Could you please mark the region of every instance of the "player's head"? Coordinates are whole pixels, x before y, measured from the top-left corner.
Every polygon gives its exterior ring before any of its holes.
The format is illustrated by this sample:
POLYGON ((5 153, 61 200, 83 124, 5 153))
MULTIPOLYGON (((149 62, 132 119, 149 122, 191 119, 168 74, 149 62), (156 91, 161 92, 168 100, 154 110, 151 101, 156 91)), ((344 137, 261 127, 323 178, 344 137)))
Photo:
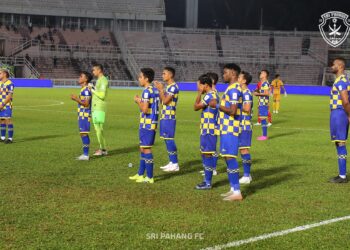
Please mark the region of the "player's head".
POLYGON ((103 73, 103 66, 100 64, 94 64, 92 70, 92 74, 93 72, 94 77, 98 77, 102 75, 103 73))
POLYGON ((252 79, 252 77, 250 73, 245 71, 241 71, 240 75, 239 76, 238 81, 241 85, 246 84, 244 85, 249 85, 251 83, 252 79))
POLYGON ((260 71, 259 77, 261 81, 264 81, 268 79, 269 75, 269 71, 266 69, 264 69, 260 71))
POLYGON ((175 76, 175 69, 171 67, 167 67, 169 66, 165 67, 164 68, 162 73, 163 81, 167 82, 172 81, 173 81, 175 76))
POLYGON ((79 79, 79 83, 80 85, 85 84, 86 84, 90 83, 92 79, 92 75, 90 73, 86 71, 82 71, 80 74, 79 79))
POLYGON ((3 81, 4 79, 8 79, 10 75, 8 70, 6 69, 0 69, 0 80, 3 81))
POLYGON ((140 71, 138 79, 141 86, 145 86, 150 83, 153 82, 155 74, 154 70, 150 68, 142 68, 140 71))
POLYGON ((279 73, 278 75, 277 73, 275 76, 276 79, 279 79, 280 77, 279 73))
POLYGON ((203 92, 201 93, 206 93, 210 91, 212 87, 212 79, 206 74, 201 75, 198 79, 198 86, 202 87, 203 92))
POLYGON ((207 76, 211 78, 213 86, 214 84, 214 87, 217 83, 219 78, 218 74, 217 74, 214 72, 209 72, 208 71, 207 76))
POLYGON ((344 58, 340 57, 336 58, 333 61, 332 68, 331 66, 332 71, 334 74, 341 73, 345 70, 346 60, 344 58))
POLYGON ((226 64, 224 67, 223 75, 223 79, 225 83, 230 83, 231 81, 235 81, 237 80, 239 75, 241 71, 241 69, 238 65, 234 63, 229 63, 231 64, 226 64))

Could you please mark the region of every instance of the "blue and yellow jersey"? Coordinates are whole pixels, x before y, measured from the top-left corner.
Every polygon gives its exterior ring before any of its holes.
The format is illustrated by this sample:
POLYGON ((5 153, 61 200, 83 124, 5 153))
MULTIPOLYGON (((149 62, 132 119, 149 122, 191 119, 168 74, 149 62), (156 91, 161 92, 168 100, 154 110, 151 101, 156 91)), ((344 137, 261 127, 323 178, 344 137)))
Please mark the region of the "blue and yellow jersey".
POLYGON ((202 110, 201 117, 201 126, 200 124, 201 131, 201 135, 205 135, 208 134, 212 135, 216 135, 215 130, 216 130, 217 120, 218 109, 210 107, 209 105, 212 100, 214 100, 218 101, 218 96, 216 92, 214 91, 210 91, 212 92, 206 93, 206 94, 202 100, 202 102, 205 106, 206 107, 202 110))
MULTIPOLYGON (((259 106, 268 106, 269 104, 269 96, 259 96, 259 106)), ((269 91, 269 84, 266 80, 266 82, 263 82, 260 89, 259 88, 259 93, 262 94, 266 91, 269 91)))
MULTIPOLYGON (((2 106, 5 104, 5 101, 7 97, 11 94, 13 95, 14 89, 14 85, 11 80, 8 79, 8 80, 4 82, 0 82, 0 102, 2 106)), ((8 108, 12 109, 12 101, 13 97, 12 96, 10 100, 4 107, 4 108, 8 108)))
POLYGON ((170 103, 166 105, 164 104, 163 103, 161 115, 161 119, 176 119, 176 106, 178 101, 179 89, 178 85, 174 82, 166 87, 165 96, 169 96, 169 95, 173 96, 173 97, 170 103))
POLYGON ((250 90, 248 89, 246 89, 242 91, 243 106, 245 104, 249 104, 251 105, 250 110, 249 112, 245 112, 242 107, 241 126, 242 131, 251 131, 252 129, 251 119, 252 119, 253 98, 253 97, 250 90))
POLYGON ((140 124, 139 128, 151 130, 156 130, 157 128, 159 113, 159 109, 158 111, 160 99, 159 98, 159 94, 158 90, 154 87, 152 86, 148 86, 148 87, 144 89, 142 93, 141 102, 148 103, 148 110, 146 114, 142 112, 140 112, 140 124))
POLYGON ((237 105, 237 110, 235 115, 231 116, 221 111, 220 110, 219 114, 218 122, 220 130, 220 134, 232 134, 236 136, 238 136, 240 132, 241 109, 242 107, 242 92, 241 87, 239 83, 234 83, 229 86, 225 92, 221 100, 220 105, 228 108, 232 105, 237 105))
POLYGON ((81 88, 79 98, 82 101, 89 101, 89 105, 90 106, 86 107, 78 103, 78 119, 82 120, 86 119, 90 120, 91 118, 91 102, 92 94, 89 88, 87 86, 81 88))
POLYGON ((345 75, 340 75, 342 76, 337 77, 335 81, 331 90, 330 97, 330 109, 332 110, 339 109, 343 109, 342 102, 340 94, 343 90, 346 90, 347 91, 349 95, 349 100, 350 98, 350 83, 348 79, 345 75))

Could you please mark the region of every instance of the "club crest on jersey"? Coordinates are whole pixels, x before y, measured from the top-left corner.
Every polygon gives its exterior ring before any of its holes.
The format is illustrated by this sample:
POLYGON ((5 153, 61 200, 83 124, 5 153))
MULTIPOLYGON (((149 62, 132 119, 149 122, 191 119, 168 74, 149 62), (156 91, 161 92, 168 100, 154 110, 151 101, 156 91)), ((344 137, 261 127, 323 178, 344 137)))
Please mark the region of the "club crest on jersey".
POLYGON ((321 17, 319 27, 322 36, 326 43, 333 47, 337 47, 341 45, 347 38, 349 34, 350 30, 350 19, 348 19, 348 15, 342 12, 336 11, 329 11, 331 12, 324 13, 321 17))

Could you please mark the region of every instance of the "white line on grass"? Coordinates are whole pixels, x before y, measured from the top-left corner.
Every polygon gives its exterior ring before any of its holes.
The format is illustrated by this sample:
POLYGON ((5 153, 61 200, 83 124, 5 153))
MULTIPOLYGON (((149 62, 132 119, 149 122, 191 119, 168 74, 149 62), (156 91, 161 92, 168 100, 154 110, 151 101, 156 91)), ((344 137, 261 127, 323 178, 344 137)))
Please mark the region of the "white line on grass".
POLYGON ((217 250, 226 248, 235 247, 267 239, 286 235, 291 233, 303 231, 322 226, 335 223, 341 221, 350 220, 350 215, 342 217, 340 217, 322 221, 317 223, 309 224, 281 231, 279 231, 250 238, 242 240, 235 241, 220 245, 217 245, 213 247, 209 247, 203 249, 205 250, 217 250))
POLYGON ((64 102, 60 101, 55 101, 55 103, 51 104, 38 105, 26 106, 14 106, 17 108, 21 108, 36 107, 44 107, 57 106, 64 105, 64 102))

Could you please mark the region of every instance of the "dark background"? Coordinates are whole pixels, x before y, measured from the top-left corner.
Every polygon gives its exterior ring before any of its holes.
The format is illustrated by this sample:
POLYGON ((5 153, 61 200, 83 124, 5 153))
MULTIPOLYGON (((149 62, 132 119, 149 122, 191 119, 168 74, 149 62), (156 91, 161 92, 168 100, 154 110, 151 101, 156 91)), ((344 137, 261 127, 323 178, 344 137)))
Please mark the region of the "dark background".
MULTIPOLYGON (((350 0, 334 0, 332 1, 318 0, 236 0, 199 0, 198 28, 224 28, 228 27, 232 29, 260 29, 261 9, 263 9, 263 29, 272 30, 296 30, 314 31, 318 30, 319 19, 322 14, 329 11, 342 11, 350 16, 350 0)), ((185 0, 165 0, 167 21, 164 26, 175 27, 185 27, 185 0)))

